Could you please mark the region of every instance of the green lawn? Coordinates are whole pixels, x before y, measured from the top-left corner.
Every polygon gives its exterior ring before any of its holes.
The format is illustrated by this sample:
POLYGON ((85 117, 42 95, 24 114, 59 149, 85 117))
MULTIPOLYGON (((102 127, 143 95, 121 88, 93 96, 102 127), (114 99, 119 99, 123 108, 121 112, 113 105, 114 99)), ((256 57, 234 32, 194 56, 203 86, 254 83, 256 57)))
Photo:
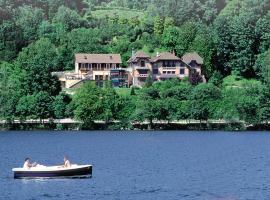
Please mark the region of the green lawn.
POLYGON ((254 86, 263 84, 261 82, 255 79, 245 79, 241 77, 234 75, 230 75, 223 79, 223 86, 226 87, 237 87, 241 88, 253 85, 254 86))
POLYGON ((115 89, 118 94, 118 95, 123 96, 129 96, 131 92, 131 88, 115 88, 115 89))
POLYGON ((99 7, 100 8, 95 8, 97 9, 91 12, 94 18, 96 18, 101 19, 107 17, 105 16, 112 17, 116 15, 119 16, 120 19, 130 19, 136 17, 137 17, 141 20, 144 16, 144 12, 143 11, 135 10, 124 8, 109 8, 103 7, 105 8, 99 7))

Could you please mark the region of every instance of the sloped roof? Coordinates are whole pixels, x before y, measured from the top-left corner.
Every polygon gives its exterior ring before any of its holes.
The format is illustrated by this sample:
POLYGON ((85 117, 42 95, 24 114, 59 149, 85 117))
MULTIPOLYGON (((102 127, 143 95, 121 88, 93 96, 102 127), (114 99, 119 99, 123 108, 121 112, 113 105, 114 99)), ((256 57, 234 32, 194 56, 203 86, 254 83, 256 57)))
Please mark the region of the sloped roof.
POLYGON ((195 61, 199 64, 203 64, 203 58, 199 56, 199 54, 195 52, 191 52, 193 53, 186 53, 182 58, 182 59, 185 63, 189 64, 193 61, 195 61))
POLYGON ((138 51, 138 53, 137 51, 134 57, 141 58, 150 58, 150 56, 146 54, 146 53, 142 51, 138 51))
POLYGON ((163 52, 165 53, 160 53, 159 56, 154 57, 152 58, 152 62, 156 62, 160 60, 178 60, 180 61, 181 59, 172 53, 168 52, 163 52))
POLYGON ((129 63, 132 62, 136 61, 136 59, 141 58, 149 58, 150 60, 150 56, 143 52, 143 51, 139 51, 135 53, 128 61, 129 63))
POLYGON ((122 63, 121 56, 120 54, 75 54, 75 58, 77 63, 100 63, 109 64, 111 63, 116 64, 120 64, 122 63))

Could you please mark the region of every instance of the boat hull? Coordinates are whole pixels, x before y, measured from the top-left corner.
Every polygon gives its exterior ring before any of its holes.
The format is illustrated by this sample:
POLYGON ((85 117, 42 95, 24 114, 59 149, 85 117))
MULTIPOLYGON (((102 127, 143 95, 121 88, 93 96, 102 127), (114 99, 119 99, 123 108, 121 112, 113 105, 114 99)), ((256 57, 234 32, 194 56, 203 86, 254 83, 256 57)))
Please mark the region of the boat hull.
POLYGON ((30 178, 80 178, 91 177, 92 175, 92 166, 88 166, 73 168, 67 168, 55 170, 14 170, 14 177, 15 179, 30 178))

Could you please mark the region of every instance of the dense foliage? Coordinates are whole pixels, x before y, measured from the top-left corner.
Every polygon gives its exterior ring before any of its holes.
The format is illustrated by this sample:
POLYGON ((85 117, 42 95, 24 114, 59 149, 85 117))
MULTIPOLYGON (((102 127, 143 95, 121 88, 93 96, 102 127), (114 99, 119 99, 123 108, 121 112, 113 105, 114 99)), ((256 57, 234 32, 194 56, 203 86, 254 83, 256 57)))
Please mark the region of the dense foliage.
POLYGON ((11 121, 17 118, 24 120, 28 118, 62 118, 75 116, 91 124, 94 118, 109 121, 113 119, 126 120, 131 118, 135 120, 146 120, 162 119, 166 120, 183 119, 240 119, 249 122, 254 122, 270 119, 270 95, 268 90, 270 83, 270 49, 270 0, 264 0, 151 0, 34 0, 0 0, 0 117, 11 121), (50 74, 54 71, 70 70, 74 68, 74 53, 82 52, 89 53, 121 53, 125 67, 132 50, 143 50, 153 55, 156 51, 173 51, 180 57, 185 53, 191 51, 197 51, 204 59, 203 73, 210 82, 206 84, 200 84, 200 77, 190 77, 191 85, 185 82, 172 84, 169 82, 153 84, 147 81, 146 87, 141 90, 133 90, 132 95, 120 96, 109 86, 103 89, 87 86, 78 92, 71 101, 70 96, 60 92, 61 88, 56 78, 50 74), (105 14, 112 8, 119 11, 109 15, 105 14), (132 17, 126 16, 128 12, 133 13, 132 17), (93 15, 98 12, 100 16, 93 15), (121 11, 126 13, 121 16, 121 11), (135 15, 138 11, 139 16, 135 15))

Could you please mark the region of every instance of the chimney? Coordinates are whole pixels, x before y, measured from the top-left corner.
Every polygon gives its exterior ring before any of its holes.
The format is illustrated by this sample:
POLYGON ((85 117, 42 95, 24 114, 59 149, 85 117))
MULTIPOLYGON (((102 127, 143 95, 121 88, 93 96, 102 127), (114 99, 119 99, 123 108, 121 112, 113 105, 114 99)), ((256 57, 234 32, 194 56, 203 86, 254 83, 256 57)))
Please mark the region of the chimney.
POLYGON ((113 58, 111 54, 110 57, 111 61, 113 58))
POLYGON ((156 57, 159 57, 160 56, 159 52, 157 52, 156 57))
POLYGON ((135 56, 135 52, 133 48, 132 50, 132 58, 136 57, 135 56))

